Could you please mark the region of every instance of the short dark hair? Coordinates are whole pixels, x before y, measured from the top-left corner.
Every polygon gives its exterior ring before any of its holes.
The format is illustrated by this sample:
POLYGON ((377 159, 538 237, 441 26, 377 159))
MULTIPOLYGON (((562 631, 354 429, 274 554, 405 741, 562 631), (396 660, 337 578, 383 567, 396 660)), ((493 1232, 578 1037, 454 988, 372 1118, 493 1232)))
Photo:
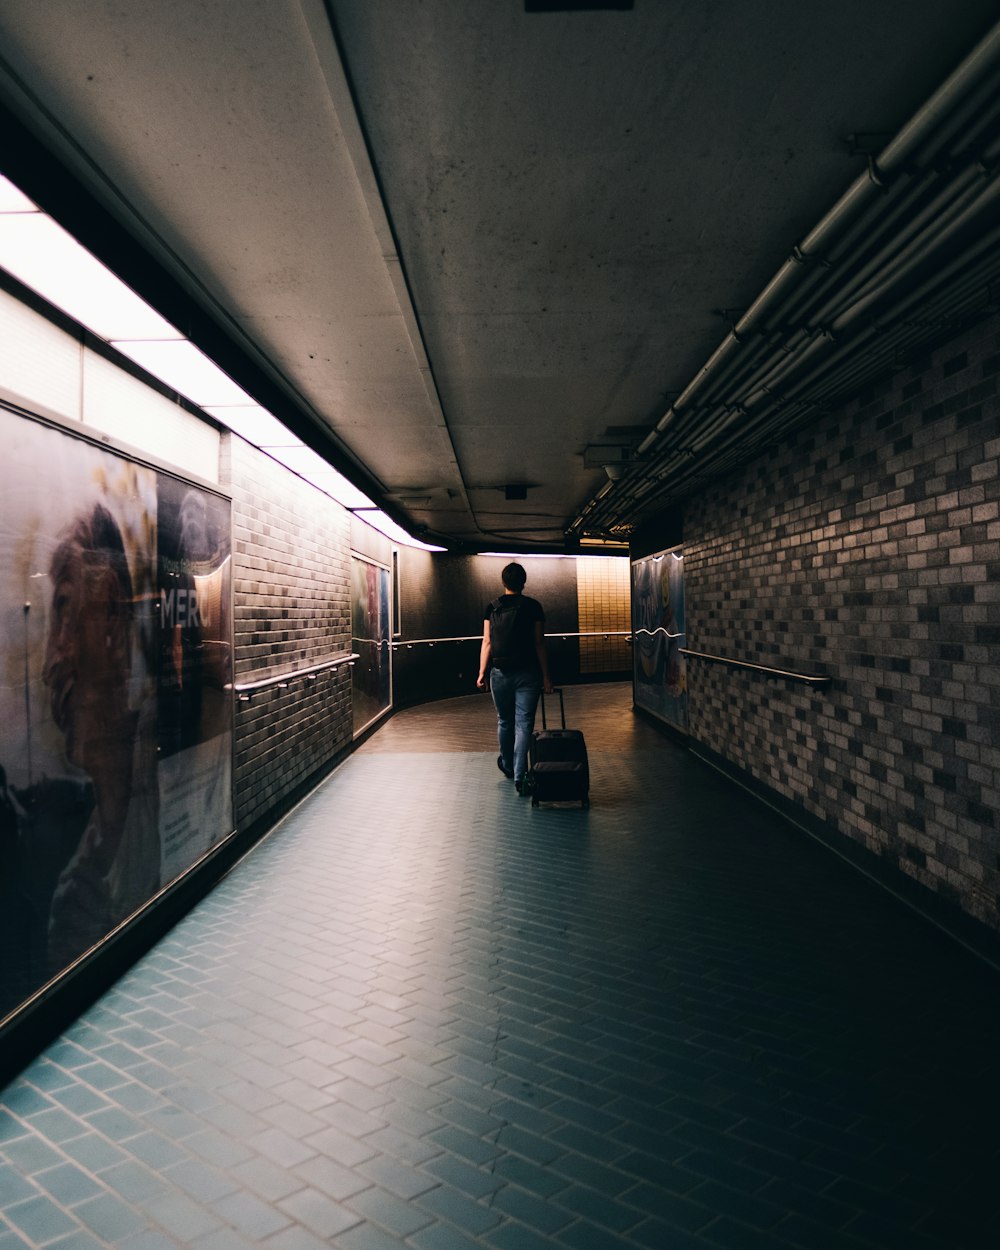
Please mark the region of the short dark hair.
POLYGON ((519 592, 523 589, 527 579, 526 572, 522 565, 514 562, 504 567, 501 574, 502 583, 508 589, 519 592))
POLYGON ((107 567, 118 583, 119 594, 116 606, 131 619, 133 608, 133 588, 123 538, 118 523, 107 508, 98 501, 89 513, 82 513, 70 527, 52 555, 50 569, 51 576, 55 579, 71 575, 72 571, 82 566, 107 567))

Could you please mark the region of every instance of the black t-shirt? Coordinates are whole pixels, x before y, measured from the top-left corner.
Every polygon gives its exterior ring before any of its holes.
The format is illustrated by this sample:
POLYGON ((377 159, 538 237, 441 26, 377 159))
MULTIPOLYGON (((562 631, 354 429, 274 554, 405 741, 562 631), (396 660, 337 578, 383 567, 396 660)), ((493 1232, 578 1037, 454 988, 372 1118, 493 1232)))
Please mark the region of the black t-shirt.
POLYGON ((539 667, 535 642, 535 622, 544 622, 545 618, 542 606, 537 600, 522 594, 506 594, 487 605, 484 612, 484 620, 490 621, 491 657, 493 665, 502 671, 519 670, 539 667), (494 622, 495 611, 498 615, 494 622))

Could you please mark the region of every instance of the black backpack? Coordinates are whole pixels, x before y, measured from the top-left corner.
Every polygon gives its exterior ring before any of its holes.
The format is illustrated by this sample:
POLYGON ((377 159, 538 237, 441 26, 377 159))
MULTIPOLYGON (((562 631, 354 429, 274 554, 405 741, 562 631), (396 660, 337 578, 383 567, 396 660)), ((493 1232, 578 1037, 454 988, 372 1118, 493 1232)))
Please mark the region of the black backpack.
POLYGON ((525 660, 524 636, 518 632, 517 623, 522 607, 521 595, 503 595, 490 605, 490 632, 491 660, 499 668, 519 662, 523 664, 525 660))

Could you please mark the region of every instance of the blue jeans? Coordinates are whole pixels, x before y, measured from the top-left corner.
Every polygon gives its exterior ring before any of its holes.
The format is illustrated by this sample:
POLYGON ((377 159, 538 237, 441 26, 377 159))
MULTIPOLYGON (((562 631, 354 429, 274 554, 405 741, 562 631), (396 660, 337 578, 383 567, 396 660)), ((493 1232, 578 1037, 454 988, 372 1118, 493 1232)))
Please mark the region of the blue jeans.
POLYGON ((498 738, 501 757, 505 766, 513 770, 515 781, 520 781, 527 770, 527 756, 542 684, 540 672, 529 669, 505 673, 494 667, 490 670, 490 688, 498 719, 498 738))

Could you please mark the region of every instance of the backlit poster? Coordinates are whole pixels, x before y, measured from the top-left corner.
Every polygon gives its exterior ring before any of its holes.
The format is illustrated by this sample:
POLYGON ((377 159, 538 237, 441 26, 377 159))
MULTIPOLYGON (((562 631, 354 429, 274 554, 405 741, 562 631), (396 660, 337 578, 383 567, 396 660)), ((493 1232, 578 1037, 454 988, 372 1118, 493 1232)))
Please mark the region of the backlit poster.
POLYGON ((207 851, 231 827, 232 755, 231 716, 230 523, 228 502, 167 475, 157 476, 157 612, 159 628, 158 719, 161 878, 169 882, 207 851))
MULTIPOLYGON (((205 760, 196 760, 182 782, 169 760, 208 741, 223 743, 231 756, 228 647, 217 671, 191 656, 202 653, 190 629, 202 619, 198 579, 229 565, 228 504, 198 490, 221 533, 210 556, 185 548, 175 532, 187 488, 156 471, 57 429, 0 408, 0 693, 0 1019, 103 939, 195 860, 205 847, 231 831, 230 764, 225 764, 225 794, 201 781, 205 760), (195 598, 171 600, 175 625, 184 601, 189 637, 169 640, 162 582, 167 550, 175 553, 174 581, 195 598), (201 703, 196 719, 188 703, 179 716, 169 678, 164 678, 164 655, 177 646, 184 696, 201 703), (160 509, 167 519, 167 546, 159 551, 160 509), (169 843, 180 813, 184 837, 169 843)), ((209 635, 228 628, 228 607, 217 609, 209 635)))
POLYGON ((359 657, 352 670, 354 733, 358 732, 391 706, 390 571, 358 556, 352 556, 352 649, 359 657))
POLYGON ((685 658, 679 651, 685 644, 683 555, 678 551, 660 553, 632 563, 632 592, 634 671, 634 696, 636 705, 656 715, 678 730, 687 733, 687 687, 685 658))

